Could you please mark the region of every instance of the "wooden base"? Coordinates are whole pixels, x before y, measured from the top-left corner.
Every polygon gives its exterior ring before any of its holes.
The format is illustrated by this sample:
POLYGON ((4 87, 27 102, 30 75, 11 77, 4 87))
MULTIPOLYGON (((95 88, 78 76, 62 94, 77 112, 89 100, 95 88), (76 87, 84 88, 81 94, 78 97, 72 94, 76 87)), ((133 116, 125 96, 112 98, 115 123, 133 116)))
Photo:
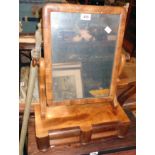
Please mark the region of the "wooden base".
POLYGON ((46 114, 45 119, 41 119, 40 105, 35 105, 35 121, 36 137, 39 150, 46 150, 50 146, 54 146, 68 144, 76 143, 85 144, 98 139, 107 137, 116 136, 122 138, 127 132, 130 122, 130 121, 119 104, 115 110, 110 103, 99 103, 97 104, 92 104, 75 105, 63 106, 65 105, 57 106, 51 106, 46 109, 46 114))

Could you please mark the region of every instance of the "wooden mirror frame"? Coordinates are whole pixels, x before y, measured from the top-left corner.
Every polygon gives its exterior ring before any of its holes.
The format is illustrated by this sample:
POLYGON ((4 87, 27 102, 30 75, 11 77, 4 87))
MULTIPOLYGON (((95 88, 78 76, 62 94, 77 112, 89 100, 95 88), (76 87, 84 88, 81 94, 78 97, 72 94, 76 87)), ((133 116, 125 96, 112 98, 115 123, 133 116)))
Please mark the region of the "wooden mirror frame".
POLYGON ((44 51, 45 71, 45 90, 47 105, 54 105, 67 104, 65 105, 74 104, 93 103, 104 102, 108 101, 113 103, 115 97, 116 91, 117 80, 119 72, 119 66, 121 54, 122 45, 124 34, 126 18, 127 10, 123 7, 100 6, 83 5, 65 4, 64 4, 48 4, 44 6, 43 11, 43 29, 44 47, 44 51), (64 12, 73 13, 71 12, 78 13, 101 14, 114 14, 120 15, 120 19, 116 44, 115 50, 113 67, 112 72, 112 77, 110 87, 110 92, 109 96, 100 98, 87 98, 77 99, 65 100, 61 102, 53 102, 52 73, 52 64, 51 55, 53 51, 51 51, 52 47, 51 34, 51 28, 50 13, 52 12, 64 12))

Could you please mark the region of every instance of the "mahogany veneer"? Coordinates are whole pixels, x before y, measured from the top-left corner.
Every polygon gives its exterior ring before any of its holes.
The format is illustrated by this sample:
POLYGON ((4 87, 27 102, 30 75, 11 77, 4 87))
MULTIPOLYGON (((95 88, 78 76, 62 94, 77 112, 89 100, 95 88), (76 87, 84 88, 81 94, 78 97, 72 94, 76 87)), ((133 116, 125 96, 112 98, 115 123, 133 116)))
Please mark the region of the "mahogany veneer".
POLYGON ((42 150, 47 148, 51 145, 58 145, 70 143, 80 142, 84 144, 92 140, 93 140, 106 137, 113 136, 123 137, 126 132, 127 132, 127 128, 129 127, 130 122, 127 116, 120 106, 119 106, 114 110, 112 106, 108 103, 100 103, 96 104, 91 104, 91 107, 89 104, 77 105, 63 106, 65 105, 59 106, 53 106, 48 108, 46 113, 46 117, 45 119, 41 119, 40 105, 35 105, 35 117, 36 135, 38 143, 38 147, 42 150), (40 142, 44 140, 44 143, 40 142))
POLYGON ((130 121, 125 113, 119 104, 116 97, 116 92, 117 80, 119 75, 122 68, 120 64, 122 43, 124 32, 126 16, 126 12, 127 10, 123 7, 111 7, 89 6, 76 5, 66 4, 47 4, 43 10, 43 26, 44 48, 44 54, 45 58, 40 59, 39 79, 40 101, 40 105, 35 105, 35 119, 36 137, 39 150, 46 150, 50 146, 54 146, 66 144, 78 143, 82 144, 86 144, 97 139, 114 136, 118 137, 123 138, 127 131, 130 123, 130 121), (97 98, 98 97, 93 97, 87 98, 87 97, 64 100, 57 102, 54 101, 54 91, 52 87, 53 83, 52 76, 53 72, 52 67, 52 62, 51 57, 54 52, 51 47, 52 47, 51 30, 51 23, 50 16, 51 12, 62 12, 92 14, 105 14, 118 15, 120 16, 119 23, 118 32, 114 54, 111 81, 109 89, 109 95, 105 97, 101 96, 97 98))

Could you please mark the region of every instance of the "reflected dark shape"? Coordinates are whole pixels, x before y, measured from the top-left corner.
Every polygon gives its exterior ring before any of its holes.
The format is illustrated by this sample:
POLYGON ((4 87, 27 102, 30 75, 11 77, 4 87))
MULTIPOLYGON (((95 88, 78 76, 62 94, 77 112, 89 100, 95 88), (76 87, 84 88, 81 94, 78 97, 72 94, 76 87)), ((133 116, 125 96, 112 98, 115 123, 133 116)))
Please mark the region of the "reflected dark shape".
MULTIPOLYGON (((57 81, 53 71, 59 71, 61 76, 61 72, 65 70, 66 76, 75 76, 75 80, 81 87, 77 85, 73 86, 74 84, 70 85, 70 88, 77 87, 75 90, 81 89, 82 94, 81 98, 95 97, 89 91, 96 90, 101 90, 106 89, 104 90, 110 89, 111 80, 115 49, 119 24, 120 17, 119 15, 103 14, 91 14, 90 19, 83 20, 80 13, 69 13, 51 12, 51 21, 52 43, 52 51, 53 73, 53 82, 54 84, 53 91, 55 91, 54 99, 56 100, 70 99, 79 98, 77 92, 72 96, 61 97, 57 97, 56 93, 61 94, 64 89, 64 82, 60 82, 60 77, 57 81), (70 70, 78 70, 81 77, 81 81, 80 78, 77 78, 77 75, 69 75, 70 70), (53 66, 59 64, 59 68, 53 66), (54 86, 58 85, 59 89, 54 86), (67 63, 69 67, 65 67, 67 63), (79 66, 74 64, 82 64, 79 66), (75 98, 75 94, 77 95, 75 98)), ((108 93, 103 95, 108 97, 108 93)))

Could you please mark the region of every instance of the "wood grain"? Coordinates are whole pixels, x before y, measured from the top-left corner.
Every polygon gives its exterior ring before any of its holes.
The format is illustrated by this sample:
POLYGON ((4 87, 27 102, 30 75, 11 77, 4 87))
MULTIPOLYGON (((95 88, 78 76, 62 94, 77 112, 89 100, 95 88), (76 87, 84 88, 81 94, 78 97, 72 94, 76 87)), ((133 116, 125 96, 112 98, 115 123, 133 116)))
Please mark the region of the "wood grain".
POLYGON ((44 118, 46 113, 46 101, 45 86, 45 63, 43 58, 40 58, 39 65, 39 100, 41 108, 41 117, 44 118))
MULTIPOLYGON (((124 112, 122 108, 118 105, 118 107, 114 110, 112 105, 108 103, 102 103, 94 104, 96 103, 92 104, 85 104, 73 105, 65 106, 67 105, 57 106, 52 106, 47 108, 46 115, 45 119, 41 119, 41 115, 40 106, 38 105, 35 106, 35 119, 36 135, 37 139, 41 139, 44 137, 49 137, 49 141, 52 140, 54 145, 55 144, 62 144, 64 143, 63 139, 65 138, 69 138, 73 141, 71 138, 77 136, 79 140, 79 142, 84 144, 94 139, 112 136, 115 136, 124 135, 126 129, 129 127, 130 121, 127 116, 124 112), (73 133, 72 128, 76 128, 77 126, 77 128, 73 133), (53 138, 52 134, 58 136, 54 137, 53 138), (68 134, 68 136, 67 137, 64 135, 68 134), (80 134, 79 132, 80 129, 80 134)), ((74 139, 76 143, 77 139, 77 138, 74 139)), ((49 144, 44 144, 45 146, 49 144)), ((40 144, 37 145, 40 146, 40 144)))
POLYGON ((111 152, 112 155, 112 152, 117 154, 119 152, 123 154, 120 155, 124 155, 123 153, 127 153, 133 155, 135 155, 135 150, 132 150, 135 148, 136 144, 136 124, 135 119, 131 112, 129 111, 127 114, 131 121, 131 126, 130 124, 129 130, 125 138, 124 139, 120 139, 116 137, 112 137, 101 139, 96 140, 95 142, 91 142, 85 145, 74 144, 70 145, 71 144, 65 145, 60 145, 56 147, 47 148, 49 149, 45 152, 39 151, 39 149, 37 147, 35 131, 35 123, 34 118, 31 118, 29 122, 28 133, 28 154, 31 155, 63 155, 80 155, 88 154, 91 152, 99 151, 101 155, 102 154, 105 154, 111 152), (120 151, 122 150, 127 150, 125 151, 120 151))
POLYGON ((78 143, 81 145, 85 145, 98 139, 107 137, 116 136, 122 137, 126 134, 129 127, 130 121, 129 119, 117 101, 116 96, 116 92, 117 80, 120 70, 120 57, 124 32, 126 16, 126 9, 122 7, 94 6, 75 5, 67 4, 47 4, 43 9, 43 29, 44 45, 45 67, 45 72, 41 68, 40 75, 41 83, 40 87, 41 97, 41 106, 36 104, 35 109, 35 119, 36 137, 38 146, 40 150, 46 150, 49 146, 60 145, 68 143, 78 143), (90 13, 99 14, 115 14, 120 15, 120 20, 115 51, 114 58, 112 73, 112 78, 110 86, 110 94, 108 97, 75 99, 70 100, 66 100, 62 102, 55 104, 53 99, 52 80, 52 62, 51 58, 53 53, 51 50, 52 45, 51 34, 52 36, 50 25, 51 27, 50 14, 52 12, 90 13), (46 96, 48 106, 46 108, 45 100, 44 96, 46 96), (46 90, 45 95, 43 91, 44 87, 46 90), (41 116, 45 116, 43 120, 41 116))
POLYGON ((126 62, 123 69, 121 74, 120 74, 118 82, 117 81, 118 85, 117 83, 118 88, 122 88, 128 85, 135 85, 136 81, 136 62, 126 62))
MULTIPOLYGON (((110 88, 110 93, 109 98, 114 98, 114 97, 116 93, 116 88, 117 80, 119 69, 120 56, 122 47, 122 42, 124 34, 125 25, 126 17, 126 9, 123 7, 100 6, 83 5, 65 4, 64 4, 47 4, 43 9, 43 34, 44 40, 45 54, 46 78, 46 89, 47 103, 48 105, 52 105, 53 103, 53 99, 52 80, 52 63, 51 58, 53 51, 51 51, 52 44, 51 35, 52 35, 50 27, 52 21, 50 21, 50 12, 67 12, 86 13, 105 14, 116 14, 120 15, 120 22, 119 26, 117 39, 115 53, 113 66, 112 77, 110 88)), ((81 100, 85 100, 86 99, 81 99, 80 103, 84 103, 85 102, 81 100)), ((92 102, 96 103, 96 99, 92 100, 92 102)), ((79 103, 78 99, 73 102, 77 103, 75 102, 79 103)))

